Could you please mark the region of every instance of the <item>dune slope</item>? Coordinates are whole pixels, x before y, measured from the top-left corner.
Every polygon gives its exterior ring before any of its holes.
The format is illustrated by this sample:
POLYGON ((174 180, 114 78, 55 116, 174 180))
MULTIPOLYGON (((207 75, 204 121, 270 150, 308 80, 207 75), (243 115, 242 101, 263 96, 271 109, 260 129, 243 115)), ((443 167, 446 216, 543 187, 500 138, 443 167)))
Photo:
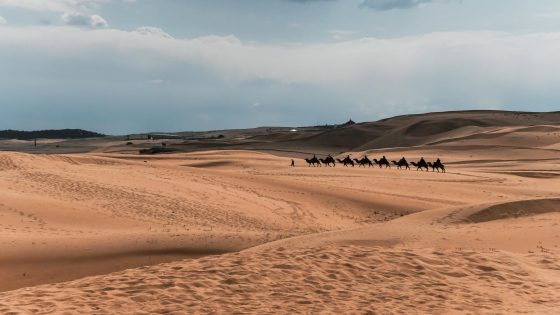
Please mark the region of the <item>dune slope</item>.
POLYGON ((281 156, 250 150, 223 150, 143 156, 119 152, 119 145, 101 146, 92 154, 33 155, 10 152, 0 154, 0 292, 0 314, 39 313, 97 314, 210 313, 522 313, 555 314, 560 308, 560 181, 559 128, 551 121, 557 114, 470 112, 453 121, 454 113, 398 117, 378 122, 386 126, 380 129, 362 124, 290 140, 288 136, 266 144, 278 150, 292 149, 301 153, 280 152, 281 156), (337 156, 378 158, 385 154, 390 161, 406 156, 409 161, 442 158, 448 172, 349 167, 310 167, 300 158, 305 149, 329 150, 328 136, 342 139, 351 137, 353 127, 377 134, 364 144, 366 137, 347 142, 356 149, 337 156), (296 158, 296 168, 289 167, 290 158, 296 158), (391 143, 404 146, 378 149, 391 143))

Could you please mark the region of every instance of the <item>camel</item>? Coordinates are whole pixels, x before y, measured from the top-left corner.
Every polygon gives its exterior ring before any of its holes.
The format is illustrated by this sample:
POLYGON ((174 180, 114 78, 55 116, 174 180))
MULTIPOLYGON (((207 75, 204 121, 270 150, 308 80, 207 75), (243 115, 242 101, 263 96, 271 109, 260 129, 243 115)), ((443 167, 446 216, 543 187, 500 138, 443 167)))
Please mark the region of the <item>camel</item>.
POLYGON ((336 161, 330 154, 326 159, 327 163, 330 163, 328 164, 332 163, 334 168, 336 165, 336 161))
POLYGON ((354 166, 355 165, 353 160, 348 156, 343 160, 337 159, 338 162, 342 164, 346 167, 347 165, 351 165, 353 168, 354 166))
POLYGON ((331 162, 334 168, 336 165, 335 159, 330 156, 329 156, 325 159, 319 159, 319 161, 327 166, 330 166, 331 162))
POLYGON ((308 163, 308 167, 309 166, 313 165, 314 167, 317 166, 321 166, 321 164, 319 160, 314 156, 314 157, 310 159, 306 158, 305 157, 305 161, 308 163))
POLYGON ((362 163, 364 166, 364 168, 366 164, 367 165, 370 167, 373 167, 373 163, 367 156, 366 154, 363 159, 362 157, 362 163))
POLYGON ((371 160, 366 156, 360 160, 356 159, 353 160, 359 165, 357 166, 361 166, 365 167, 367 164, 369 167, 373 167, 373 164, 371 160))
POLYGON ((421 160, 416 163, 415 162, 411 162, 411 164, 417 168, 417 171, 425 168, 427 172, 429 168, 429 166, 428 165, 422 157, 421 160))
POLYGON ((430 168, 431 166, 433 173, 436 169, 438 172, 439 173, 441 169, 441 172, 445 173, 445 166, 440 162, 437 161, 433 163, 429 162, 427 163, 430 168))
POLYGON ((376 159, 372 160, 381 168, 383 166, 385 166, 385 168, 389 168, 391 167, 389 161, 383 156, 379 161, 376 159))
POLYGON ((446 172, 444 164, 443 164, 439 158, 438 158, 434 164, 436 168, 437 170, 438 168, 438 173, 440 168, 443 173, 445 173, 446 172))
POLYGON ((405 169, 410 169, 409 164, 406 160, 402 160, 401 158, 401 160, 397 162, 398 161, 391 161, 393 164, 397 166, 397 169, 402 169, 402 167, 405 167, 405 169))

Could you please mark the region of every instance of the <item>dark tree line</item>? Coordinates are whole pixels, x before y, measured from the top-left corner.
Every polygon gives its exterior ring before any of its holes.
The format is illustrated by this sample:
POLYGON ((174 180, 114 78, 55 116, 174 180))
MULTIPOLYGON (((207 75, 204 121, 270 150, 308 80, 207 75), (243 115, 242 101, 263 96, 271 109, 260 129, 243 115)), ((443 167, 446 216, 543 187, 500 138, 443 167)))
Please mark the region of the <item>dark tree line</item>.
POLYGON ((104 134, 88 131, 80 129, 62 129, 58 130, 49 130, 29 131, 7 130, 0 130, 0 139, 9 139, 28 140, 32 140, 37 138, 48 139, 78 139, 83 138, 102 137, 106 136, 104 134))

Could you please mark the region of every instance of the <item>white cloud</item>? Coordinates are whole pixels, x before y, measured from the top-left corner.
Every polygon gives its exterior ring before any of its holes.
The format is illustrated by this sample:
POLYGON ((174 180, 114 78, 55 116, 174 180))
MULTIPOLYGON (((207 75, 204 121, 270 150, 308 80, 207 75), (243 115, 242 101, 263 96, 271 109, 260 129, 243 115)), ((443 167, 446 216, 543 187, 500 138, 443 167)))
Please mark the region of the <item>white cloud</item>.
POLYGON ((68 25, 88 27, 93 28, 103 28, 108 27, 108 22, 104 18, 100 16, 95 14, 91 15, 83 13, 75 12, 69 12, 64 14, 60 17, 64 23, 68 25))
MULTIPOLYGON (((539 98, 559 100, 560 70, 560 33, 515 34, 498 32, 450 32, 389 39, 367 38, 333 43, 276 45, 244 42, 233 36, 209 36, 190 39, 175 39, 164 36, 150 36, 138 31, 129 32, 111 29, 92 30, 62 27, 2 27, 0 31, 0 69, 6 59, 11 63, 53 65, 63 63, 72 70, 90 66, 90 60, 95 60, 97 65, 110 65, 101 70, 96 67, 89 70, 92 77, 121 78, 130 71, 130 79, 145 75, 144 82, 160 77, 171 77, 174 83, 189 78, 190 82, 198 82, 200 70, 209 71, 221 81, 248 84, 252 82, 269 82, 289 86, 315 87, 343 95, 349 101, 344 105, 349 110, 377 112, 405 108, 409 111, 426 108, 435 103, 476 107, 500 107, 524 97, 529 100, 539 98)), ((208 89, 213 91, 214 84, 206 82, 208 89)))
POLYGON ((4 17, 0 16, 0 25, 4 25, 7 24, 7 21, 4 17))
POLYGON ((149 36, 154 36, 169 39, 173 39, 173 37, 164 31, 160 28, 155 27, 143 26, 144 27, 139 27, 133 32, 135 32, 142 35, 149 36))
POLYGON ((111 0, 0 0, 0 6, 6 6, 17 7, 25 9, 43 11, 63 12, 70 11, 89 11, 97 8, 101 4, 107 2, 111 0))
POLYGON ((64 12, 91 12, 100 8, 102 4, 114 1, 121 1, 127 3, 133 3, 137 0, 0 0, 0 6, 15 7, 30 10, 41 11, 64 12))

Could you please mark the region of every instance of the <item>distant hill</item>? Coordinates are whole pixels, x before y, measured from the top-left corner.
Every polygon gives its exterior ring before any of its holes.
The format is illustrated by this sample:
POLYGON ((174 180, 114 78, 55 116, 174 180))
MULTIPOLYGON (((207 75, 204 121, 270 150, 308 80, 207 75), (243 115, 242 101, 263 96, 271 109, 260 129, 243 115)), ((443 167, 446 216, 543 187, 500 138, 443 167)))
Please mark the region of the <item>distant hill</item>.
POLYGON ((0 130, 0 139, 10 139, 29 140, 37 138, 48 139, 79 139, 83 138, 104 137, 105 135, 98 133, 84 130, 80 129, 61 129, 59 130, 49 130, 29 131, 7 130, 0 130))
POLYGON ((332 153, 404 147, 455 145, 522 146, 533 147, 537 141, 541 146, 554 145, 559 141, 556 133, 560 131, 560 112, 520 112, 489 110, 473 110, 468 111, 440 112, 397 116, 373 122, 356 123, 351 120, 343 124, 293 128, 259 128, 231 131, 223 130, 219 133, 224 135, 223 141, 209 140, 189 141, 178 144, 172 144, 173 148, 185 151, 231 149, 256 149, 295 152, 332 153), (536 129, 548 131, 543 134, 530 134, 536 129))
POLYGON ((541 113, 531 112, 519 112, 484 110, 441 112, 398 116, 377 121, 346 125, 342 127, 313 134, 306 137, 296 137, 284 140, 292 147, 299 146, 303 148, 326 148, 332 151, 357 151, 373 149, 427 145, 457 140, 466 137, 490 137, 494 135, 483 134, 498 128, 521 126, 560 125, 560 112, 541 113))

